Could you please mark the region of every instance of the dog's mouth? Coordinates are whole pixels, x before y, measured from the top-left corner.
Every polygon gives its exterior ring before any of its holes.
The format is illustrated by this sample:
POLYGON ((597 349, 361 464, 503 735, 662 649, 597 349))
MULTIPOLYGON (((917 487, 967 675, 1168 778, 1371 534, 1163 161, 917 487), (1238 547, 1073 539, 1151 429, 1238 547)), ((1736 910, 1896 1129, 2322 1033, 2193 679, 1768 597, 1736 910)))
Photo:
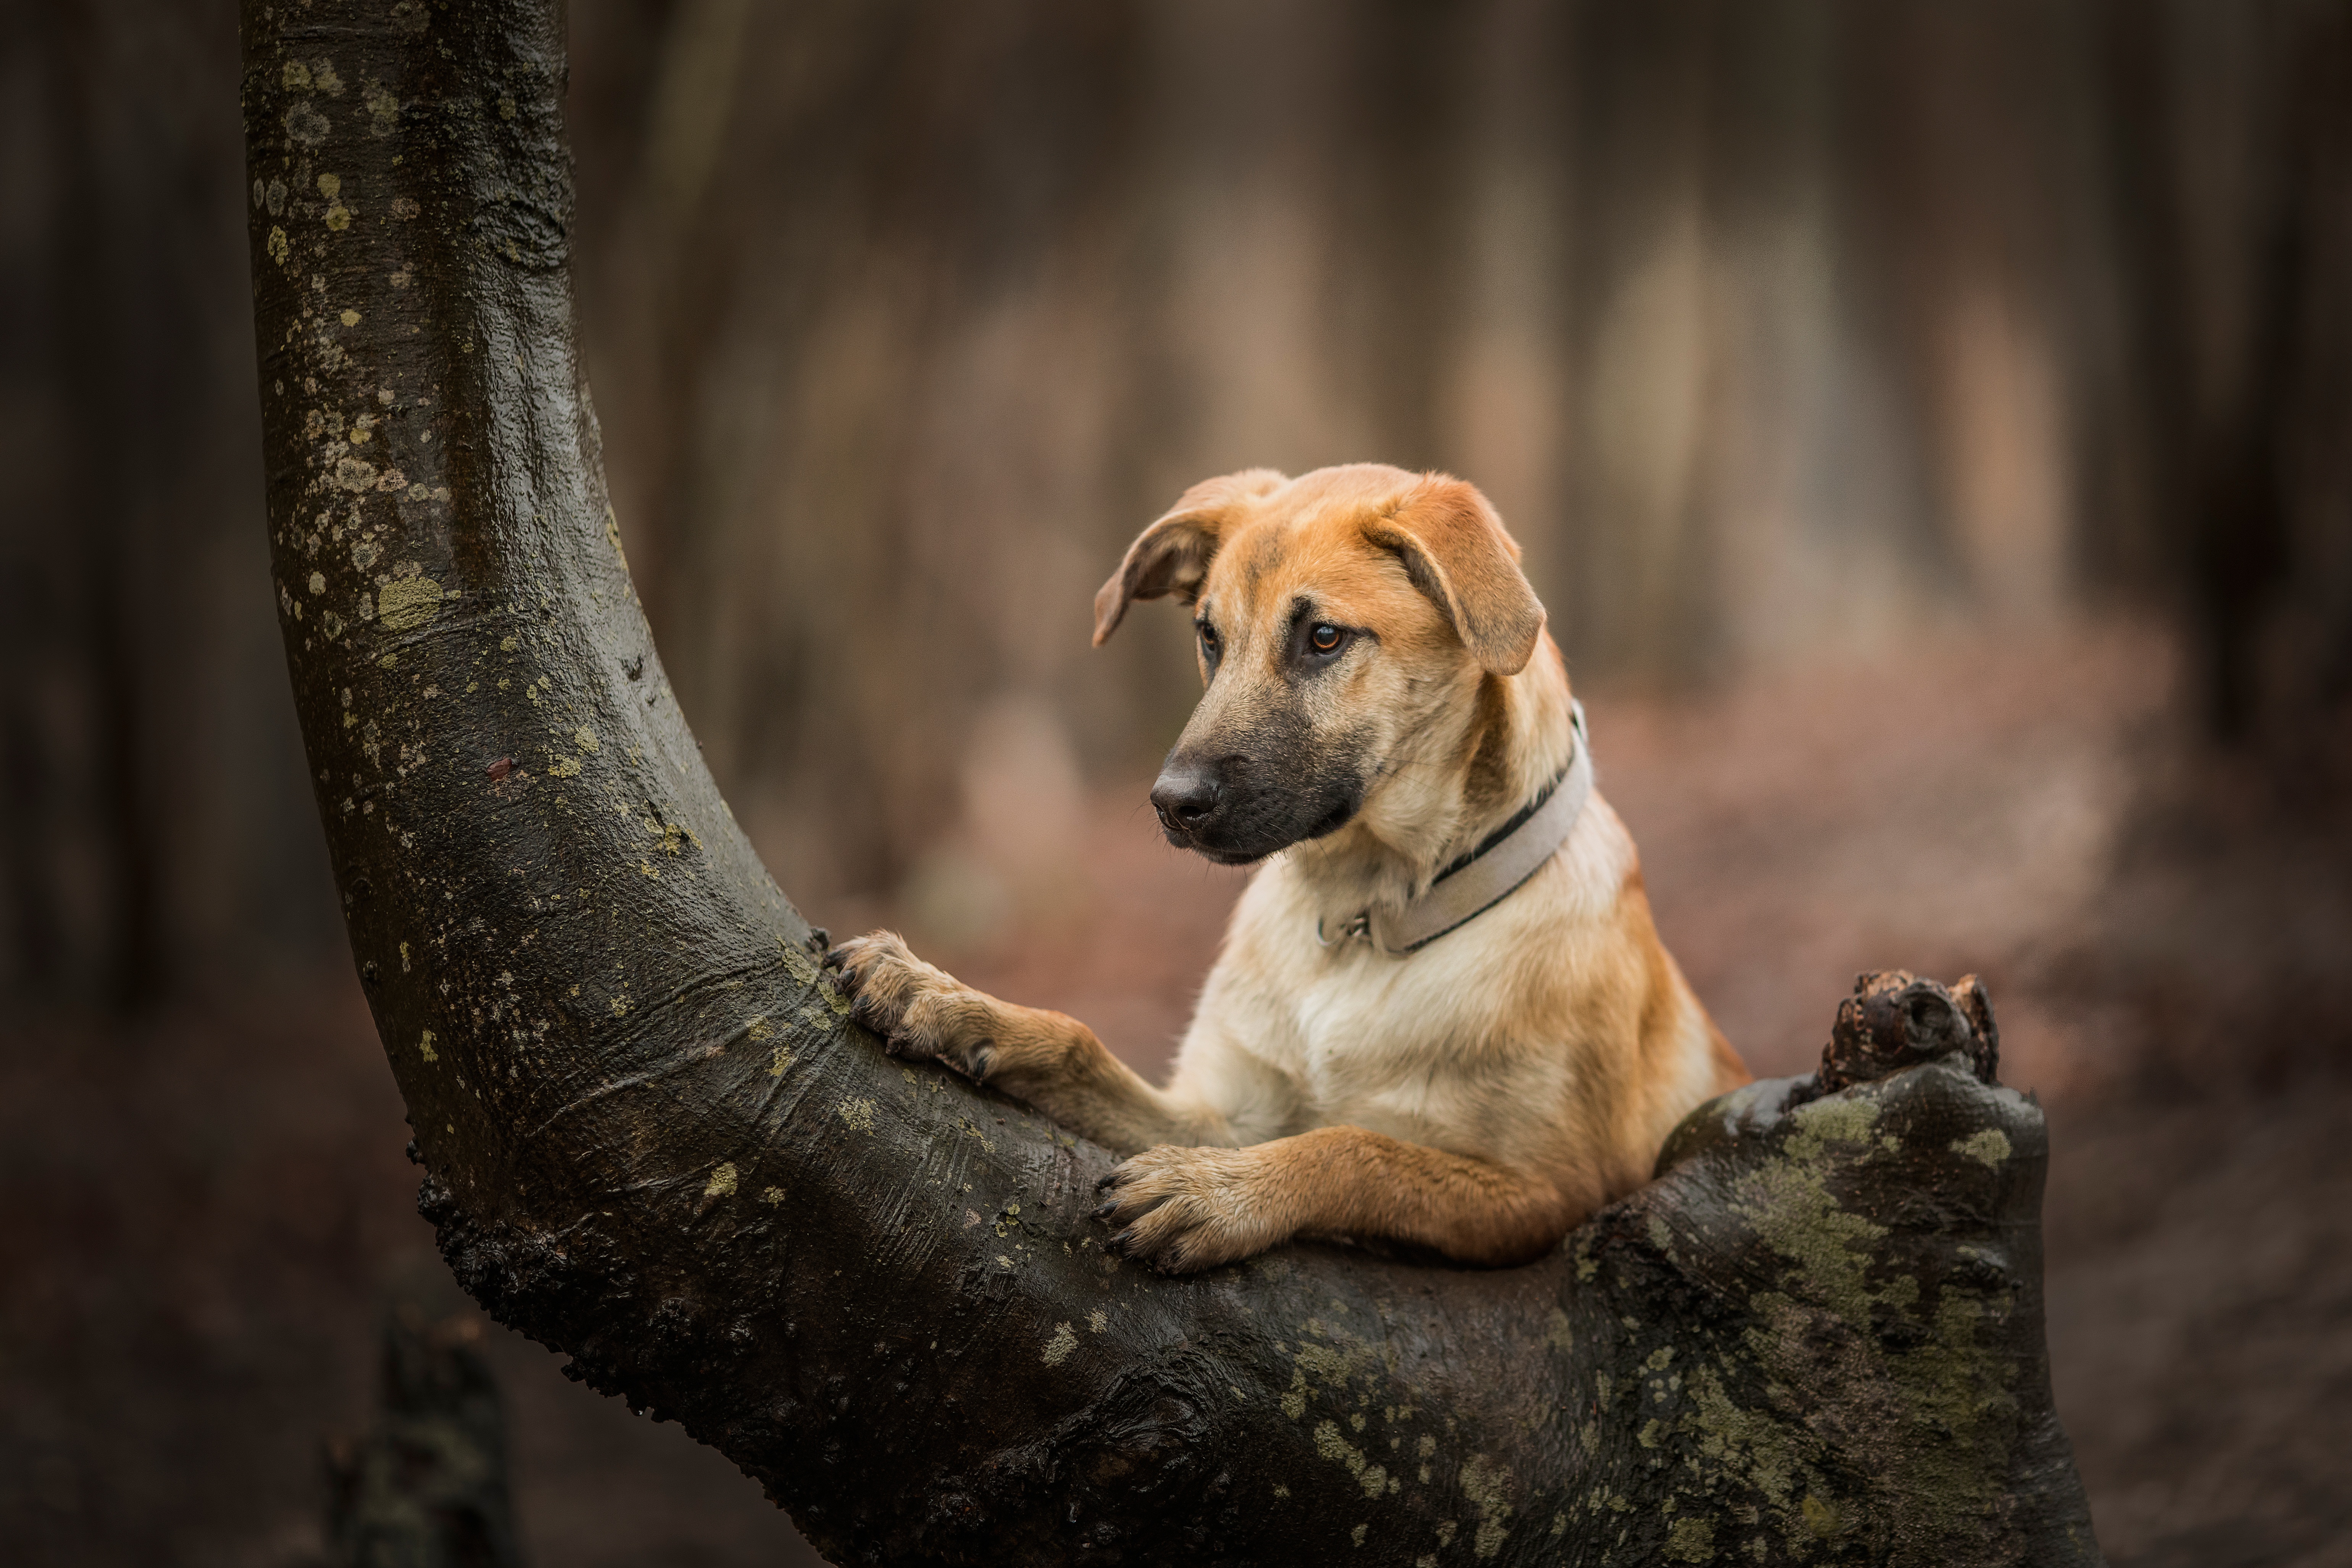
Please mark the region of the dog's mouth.
POLYGON ((1336 803, 1328 812, 1293 842, 1304 842, 1322 837, 1338 831, 1352 820, 1360 806, 1360 798, 1351 792, 1347 797, 1336 803))
POLYGON ((1188 829, 1162 821, 1164 836, 1171 846, 1197 853, 1217 865, 1234 867, 1252 865, 1294 845, 1322 837, 1343 828, 1360 810, 1360 793, 1349 788, 1334 798, 1292 799, 1277 803, 1271 811, 1252 802, 1197 828, 1188 829), (1320 811, 1309 818, 1308 811, 1320 811))

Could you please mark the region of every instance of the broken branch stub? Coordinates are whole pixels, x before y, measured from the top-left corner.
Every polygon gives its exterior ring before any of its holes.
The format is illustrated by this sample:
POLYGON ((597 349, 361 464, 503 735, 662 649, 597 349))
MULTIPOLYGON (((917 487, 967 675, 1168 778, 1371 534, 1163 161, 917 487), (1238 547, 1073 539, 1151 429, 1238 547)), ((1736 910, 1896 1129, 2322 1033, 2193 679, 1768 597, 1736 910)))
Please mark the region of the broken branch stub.
POLYGON ((1974 974, 1965 976, 1949 989, 1901 970, 1859 974, 1853 994, 1840 1005, 1816 1079, 1819 1092, 1831 1092, 1913 1066, 1956 1054, 1964 1056, 1971 1070, 1987 1085, 1998 1082, 1999 1034, 1988 993, 1974 974))
POLYGON ((570 1373, 720 1447, 842 1561, 1466 1563, 1790 1561, 1966 1564, 2097 1560, 2046 1385, 2040 1315, 2041 1115, 1949 1052, 1802 1100, 1801 1079, 1759 1085, 1701 1110, 1674 1139, 1660 1178, 1531 1268, 1475 1273, 1309 1245, 1194 1279, 1167 1279, 1102 1257, 1091 1188, 1110 1157, 1001 1097, 886 1058, 810 958, 807 924, 767 877, 714 788, 653 651, 609 508, 572 335, 562 26, 552 0, 247 2, 243 11, 251 243, 272 563, 293 691, 356 962, 428 1173, 420 1202, 460 1283, 499 1319, 571 1355, 570 1373))

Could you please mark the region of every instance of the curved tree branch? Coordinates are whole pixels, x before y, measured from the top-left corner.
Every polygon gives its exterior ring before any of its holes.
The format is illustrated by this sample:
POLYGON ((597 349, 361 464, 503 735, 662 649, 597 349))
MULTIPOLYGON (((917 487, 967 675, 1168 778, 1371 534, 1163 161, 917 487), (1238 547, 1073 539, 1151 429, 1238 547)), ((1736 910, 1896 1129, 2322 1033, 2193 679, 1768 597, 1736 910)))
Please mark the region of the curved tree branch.
POLYGON ((2040 1299, 2041 1114, 1969 1064, 1990 1041, 1937 987, 1885 988, 1849 1006, 1846 1088, 1798 1079, 1758 1085, 1695 1115, 1667 1152, 1668 1173, 1531 1268, 1473 1273, 1309 1246, 1193 1279, 1166 1279, 1105 1258, 1087 1212, 1108 1156, 1003 1099, 884 1058, 810 959, 808 926, 765 874, 716 791, 664 679, 622 556, 572 338, 562 29, 553 0, 246 0, 245 89, 273 568, 296 699, 356 959, 428 1171, 422 1200, 458 1280, 498 1318, 572 1355, 572 1374, 682 1425, 753 1474, 826 1552, 856 1562, 2096 1562, 2087 1515, 2046 1387, 2040 1299))

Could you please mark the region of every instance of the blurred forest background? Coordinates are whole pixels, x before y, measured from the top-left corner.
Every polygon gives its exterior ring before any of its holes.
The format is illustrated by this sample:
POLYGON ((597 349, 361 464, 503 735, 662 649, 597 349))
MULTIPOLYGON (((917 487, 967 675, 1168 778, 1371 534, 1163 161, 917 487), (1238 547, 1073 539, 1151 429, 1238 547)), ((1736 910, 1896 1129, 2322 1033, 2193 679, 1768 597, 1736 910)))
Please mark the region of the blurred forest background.
MULTIPOLYGON (((2049 1238, 2053 1377, 2117 1564, 2352 1563, 2352 4, 2345 0, 574 0, 575 290, 623 538, 677 690, 734 810, 794 899, 838 932, 889 920, 976 983, 1084 1015, 1139 1064, 1163 1061, 1239 881, 1160 848, 1141 795, 1197 689, 1186 638, 1149 613, 1092 652, 1088 601, 1129 537, 1195 479, 1366 458, 1453 470, 1483 486, 1515 531, 1593 720, 1603 786, 1638 834, 1666 941, 1759 1071, 1803 1071, 1856 968, 1981 969, 2004 1013, 2011 1081, 2042 1090, 2054 1122, 2049 1238)), ((265 567, 233 6, 223 0, 24 0, 0 26, 0 1535, 43 1563, 319 1561, 320 1439, 366 1425, 376 1316, 433 1268, 396 1101, 352 980, 285 687, 265 567)), ((543 1562, 772 1562, 806 1549, 725 1462, 557 1380, 545 1353, 498 1334, 526 1539, 543 1562)))

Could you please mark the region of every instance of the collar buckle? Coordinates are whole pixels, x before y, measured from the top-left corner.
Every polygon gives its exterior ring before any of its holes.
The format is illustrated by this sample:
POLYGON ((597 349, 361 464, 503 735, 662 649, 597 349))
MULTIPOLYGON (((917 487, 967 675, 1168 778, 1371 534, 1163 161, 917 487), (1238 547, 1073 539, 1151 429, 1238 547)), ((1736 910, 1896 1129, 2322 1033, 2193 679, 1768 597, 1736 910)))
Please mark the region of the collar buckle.
POLYGON ((1359 940, 1370 942, 1370 912, 1367 910, 1359 913, 1346 921, 1336 934, 1326 935, 1323 919, 1318 918, 1316 934, 1318 944, 1328 949, 1359 940))

